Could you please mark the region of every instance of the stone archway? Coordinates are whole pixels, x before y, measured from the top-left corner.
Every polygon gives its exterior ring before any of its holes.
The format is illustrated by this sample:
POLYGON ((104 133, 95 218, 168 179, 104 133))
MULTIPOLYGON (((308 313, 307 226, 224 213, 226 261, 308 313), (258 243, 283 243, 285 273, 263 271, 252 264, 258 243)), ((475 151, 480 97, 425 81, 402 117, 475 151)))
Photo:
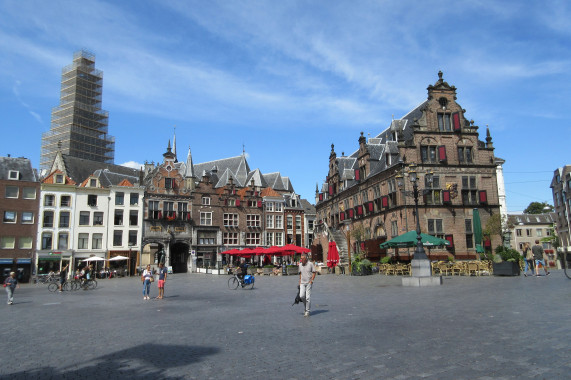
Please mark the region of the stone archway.
POLYGON ((181 242, 174 242, 170 247, 170 267, 171 265, 174 273, 188 273, 190 251, 190 247, 187 243, 181 242))

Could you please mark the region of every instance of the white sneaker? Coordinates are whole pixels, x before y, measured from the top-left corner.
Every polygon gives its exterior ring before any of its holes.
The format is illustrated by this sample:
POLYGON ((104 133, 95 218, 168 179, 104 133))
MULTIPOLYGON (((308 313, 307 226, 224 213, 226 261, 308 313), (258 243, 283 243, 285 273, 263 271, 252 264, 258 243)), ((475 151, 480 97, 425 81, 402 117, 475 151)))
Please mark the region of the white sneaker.
POLYGON ((304 317, 309 317, 310 315, 310 314, 307 310, 304 314, 304 317))

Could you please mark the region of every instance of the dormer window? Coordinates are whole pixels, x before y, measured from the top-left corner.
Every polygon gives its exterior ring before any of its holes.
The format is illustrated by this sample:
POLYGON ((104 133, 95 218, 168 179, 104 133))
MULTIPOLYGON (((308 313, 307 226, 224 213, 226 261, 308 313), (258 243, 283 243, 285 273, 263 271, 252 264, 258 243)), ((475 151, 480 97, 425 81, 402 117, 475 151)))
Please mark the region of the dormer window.
POLYGON ((8 179, 13 180, 18 180, 20 178, 19 173, 19 171, 11 170, 9 170, 9 172, 8 179))
POLYGON ((91 179, 90 179, 89 183, 89 187, 97 187, 97 179, 93 178, 91 179))
POLYGON ((59 184, 63 184, 64 182, 64 176, 61 174, 57 174, 55 179, 55 183, 59 184))

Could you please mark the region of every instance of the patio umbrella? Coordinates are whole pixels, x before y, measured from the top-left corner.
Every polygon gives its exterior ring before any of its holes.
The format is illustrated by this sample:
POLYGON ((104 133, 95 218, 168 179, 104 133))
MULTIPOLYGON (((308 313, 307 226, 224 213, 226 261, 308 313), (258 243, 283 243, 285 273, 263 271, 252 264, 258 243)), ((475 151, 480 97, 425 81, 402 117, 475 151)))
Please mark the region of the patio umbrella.
POLYGON ((107 261, 118 261, 127 260, 130 258, 123 256, 116 256, 112 258, 107 261))
POLYGON ((335 267, 339 262, 339 255, 337 247, 335 242, 334 241, 330 242, 329 241, 329 246, 327 256, 327 266, 331 268, 335 267))
POLYGON ((241 251, 237 249, 230 249, 230 250, 222 252, 221 253, 221 254, 238 255, 241 251))
POLYGON ((484 253, 484 250, 482 244, 482 240, 483 236, 481 222, 478 208, 474 208, 473 211, 473 225, 474 237, 474 241, 476 248, 476 252, 479 253, 484 253))
POLYGON ((282 247, 281 248, 285 251, 292 251, 297 254, 310 252, 310 249, 309 249, 302 247, 297 246, 292 244, 288 244, 282 247))
POLYGON ((91 256, 93 257, 90 257, 86 259, 82 260, 83 262, 98 261, 105 261, 105 259, 100 257, 95 256, 91 256))
MULTIPOLYGON (((382 249, 390 248, 415 247, 417 243, 417 232, 414 230, 398 236, 379 245, 382 249)), ((435 237, 427 234, 421 233, 421 241, 424 246, 446 246, 450 244, 447 240, 435 237)))

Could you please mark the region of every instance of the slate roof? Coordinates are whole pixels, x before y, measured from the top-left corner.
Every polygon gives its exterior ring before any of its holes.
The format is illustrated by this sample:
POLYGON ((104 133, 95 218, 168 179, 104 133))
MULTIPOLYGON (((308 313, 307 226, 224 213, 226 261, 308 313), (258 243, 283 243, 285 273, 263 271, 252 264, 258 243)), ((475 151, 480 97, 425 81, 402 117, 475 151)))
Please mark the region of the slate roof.
POLYGON ((305 199, 300 199, 300 202, 304 210, 304 213, 307 215, 314 215, 316 214, 316 210, 315 206, 305 199))
POLYGON ((35 182, 39 182, 39 177, 37 171, 33 168, 30 160, 26 158, 22 157, 17 158, 15 157, 0 157, 0 180, 9 180, 9 171, 11 170, 19 172, 19 180, 24 181, 35 182))
POLYGON ((521 223, 524 225, 537 225, 554 224, 553 213, 545 213, 543 214, 508 214, 508 224, 511 224, 517 227, 521 223))
POLYGON ((137 176, 130 175, 119 173, 112 172, 108 169, 99 169, 94 172, 93 176, 98 178, 100 183, 102 187, 117 186, 126 180, 131 184, 138 183, 139 181, 138 172, 136 170, 137 176))
POLYGON ((212 183, 217 183, 216 187, 224 186, 226 183, 221 184, 222 175, 226 180, 231 175, 236 185, 242 187, 245 185, 250 169, 244 155, 216 160, 198 164, 194 164, 194 173, 206 173, 207 175, 216 174, 217 182, 211 177, 212 183))
MULTIPOLYGON (((139 170, 130 168, 124 166, 88 160, 62 154, 63 159, 67 176, 77 183, 82 183, 86 179, 97 171, 107 170, 108 176, 104 178, 104 180, 115 185, 119 183, 120 181, 115 182, 114 175, 118 175, 129 176, 136 179, 134 180, 129 179, 130 182, 134 184, 139 182, 139 170)), ((125 178, 127 177, 122 177, 121 180, 125 178)))

